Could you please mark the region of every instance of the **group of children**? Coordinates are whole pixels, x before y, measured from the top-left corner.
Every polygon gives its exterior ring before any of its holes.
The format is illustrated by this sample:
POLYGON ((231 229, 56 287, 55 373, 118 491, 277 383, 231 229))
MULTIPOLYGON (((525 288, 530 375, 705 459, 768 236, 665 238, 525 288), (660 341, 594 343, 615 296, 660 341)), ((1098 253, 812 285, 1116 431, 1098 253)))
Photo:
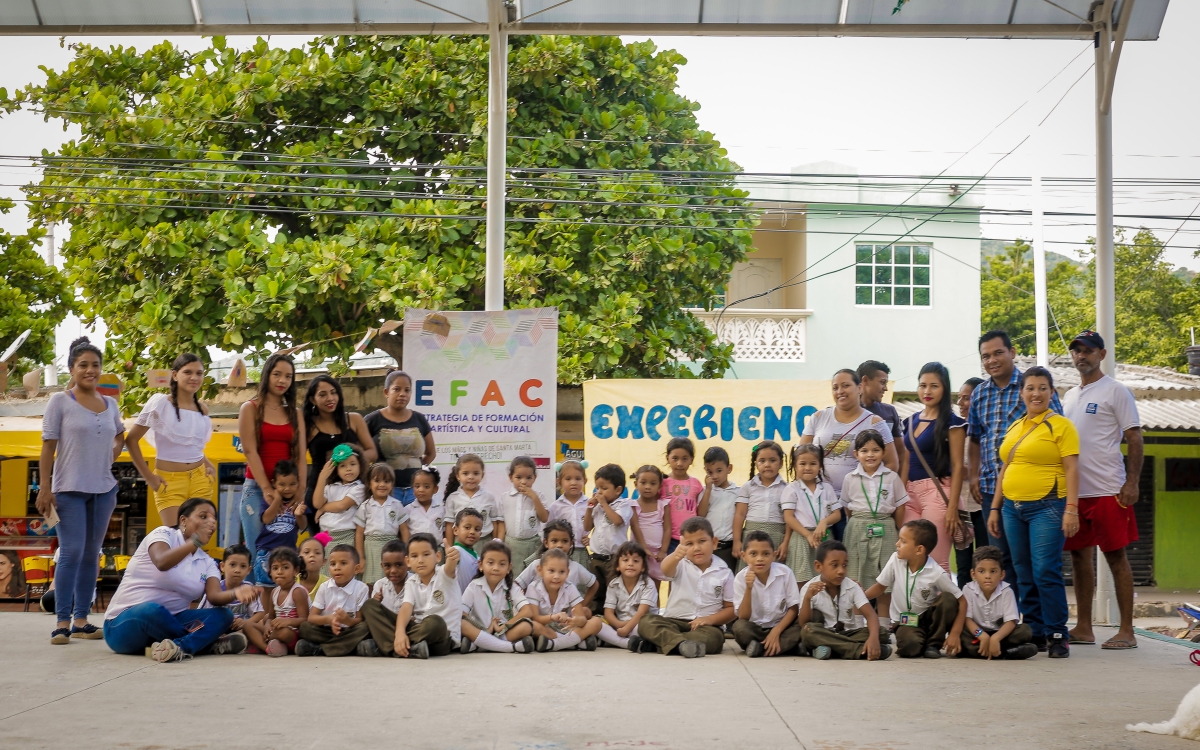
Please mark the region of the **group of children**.
POLYGON ((883 466, 884 439, 869 429, 854 440, 859 466, 846 478, 840 499, 824 478, 822 449, 812 445, 796 445, 786 460, 783 448, 769 439, 753 447, 749 482, 734 484, 729 454, 718 446, 705 451, 705 484, 688 474, 696 452, 690 439, 672 438, 665 450, 669 474, 654 465, 643 465, 629 477, 614 463, 595 470, 593 494, 585 496, 587 462, 567 461, 556 467, 560 496, 548 504, 533 488, 537 470, 533 459, 518 456, 507 469, 513 487, 499 498, 482 488, 484 462, 472 453, 458 458, 439 503, 440 471, 430 466, 417 470, 408 507, 391 496, 395 476, 386 464, 366 466, 359 451, 340 445, 319 475, 313 503, 322 533, 294 548, 305 512, 288 480, 295 468, 281 461, 274 480, 278 498, 268 507, 254 560, 242 544, 226 548, 223 566, 225 588, 252 580, 264 589, 260 602, 238 606, 233 626, 256 653, 424 657, 476 651, 531 653, 610 646, 694 658, 721 651, 728 632, 751 658, 782 655, 871 660, 962 655, 1023 660, 1037 653, 1027 626, 1020 625, 1014 592, 1003 580, 1000 551, 992 546, 976 550, 970 582, 963 590, 930 556, 940 531, 929 520, 904 521, 905 489, 897 474, 883 466), (842 541, 830 537, 845 513, 842 541), (661 584, 670 586, 665 606, 658 601, 661 584))

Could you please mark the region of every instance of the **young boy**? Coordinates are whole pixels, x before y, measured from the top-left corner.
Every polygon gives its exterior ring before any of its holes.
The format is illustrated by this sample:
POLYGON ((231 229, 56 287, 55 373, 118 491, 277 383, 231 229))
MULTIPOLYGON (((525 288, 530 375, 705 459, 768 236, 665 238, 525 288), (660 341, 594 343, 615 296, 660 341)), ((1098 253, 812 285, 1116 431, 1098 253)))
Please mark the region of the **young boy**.
POLYGON ((712 526, 716 540, 715 555, 726 563, 732 571, 736 566, 736 559, 733 555, 733 522, 738 485, 729 480, 732 469, 727 451, 723 447, 715 446, 707 449, 703 457, 706 476, 705 490, 698 503, 697 514, 707 518, 712 526))
POLYGON ((297 656, 344 656, 356 651, 357 645, 371 633, 363 619, 362 607, 370 596, 368 586, 354 577, 363 568, 356 548, 348 544, 337 544, 328 555, 329 580, 318 589, 310 610, 308 620, 299 626, 300 640, 296 642, 295 652, 297 656))
MULTIPOLYGON (((408 548, 408 564, 414 575, 406 584, 402 603, 395 621, 395 633, 390 650, 395 657, 425 659, 431 656, 444 656, 460 645, 462 608, 461 590, 456 579, 458 566, 462 553, 458 546, 452 546, 445 551, 445 564, 438 565, 438 540, 430 534, 417 534, 410 537, 408 548)), ((377 643, 386 633, 382 632, 376 637, 377 643)))
POLYGON ((871 587, 864 594, 869 600, 878 597, 889 587, 894 587, 890 607, 890 614, 896 628, 897 653, 902 658, 940 658, 939 641, 949 656, 955 656, 961 649, 960 637, 967 610, 966 602, 953 578, 928 556, 937 543, 938 528, 929 520, 919 519, 904 523, 900 530, 896 549, 871 587))
POLYGON ((271 595, 269 589, 276 587, 268 571, 268 559, 271 551, 281 546, 296 547, 299 533, 307 527, 306 507, 300 489, 297 466, 292 461, 284 459, 277 462, 274 471, 273 487, 276 491, 275 500, 268 505, 262 515, 263 526, 256 539, 251 581, 264 588, 264 597, 271 595))
POLYGON ((475 550, 475 546, 481 536, 484 520, 482 514, 474 508, 465 508, 457 513, 452 529, 453 546, 460 550, 457 578, 461 595, 474 577, 478 569, 478 554, 475 550))
POLYGON ((391 648, 394 641, 396 617, 402 604, 405 586, 412 576, 407 563, 407 546, 402 540, 392 539, 385 544, 381 553, 381 568, 385 576, 375 582, 371 597, 363 606, 363 618, 372 636, 358 643, 356 653, 360 656, 378 656, 391 655, 391 648), (380 644, 385 644, 387 648, 386 654, 380 644))
POLYGON ((802 651, 822 660, 831 658, 881 660, 889 658, 892 651, 890 644, 881 644, 878 616, 858 583, 847 577, 848 555, 845 545, 835 540, 826 540, 816 548, 813 566, 818 575, 806 582, 800 592, 801 602, 797 619, 801 629, 802 651))
MULTIPOLYGON (((266 653, 265 620, 266 616, 259 598, 249 603, 242 603, 235 599, 229 604, 223 606, 233 614, 234 618, 228 633, 223 638, 237 648, 227 653, 237 653, 247 648, 246 643, 255 649, 254 653, 266 653)), ((239 543, 225 548, 223 559, 219 567, 223 575, 221 586, 223 591, 231 591, 244 583, 251 572, 251 554, 247 546, 239 543)), ((199 603, 199 608, 212 608, 206 597, 199 603)))
POLYGON ((702 657, 709 653, 720 653, 724 644, 724 635, 721 626, 737 618, 733 605, 734 576, 729 567, 713 554, 716 544, 711 525, 705 517, 693 516, 680 525, 680 545, 661 562, 664 579, 672 583, 667 606, 660 615, 648 615, 639 622, 638 634, 629 638, 629 650, 636 653, 642 650, 643 641, 657 647, 662 654, 670 654, 676 651, 685 658, 702 657))
POLYGON ((1032 631, 1028 625, 1019 623, 1019 614, 1015 595, 1010 585, 1004 581, 1001 550, 994 546, 984 546, 975 550, 971 572, 972 581, 963 588, 963 596, 967 603, 965 627, 961 634, 962 655, 974 658, 1019 660, 1031 658, 1037 654, 1037 646, 1031 643, 1032 631))
MULTIPOLYGON (((621 497, 626 487, 625 472, 617 464, 608 464, 599 468, 594 475, 595 491, 588 502, 588 512, 584 518, 584 528, 589 537, 591 568, 598 581, 596 597, 602 597, 607 590, 609 569, 613 554, 627 540, 633 510, 628 500, 621 497)), ((603 612, 603 599, 583 602, 593 612, 603 612)))
POLYGON ((794 575, 786 565, 774 562, 775 546, 769 535, 763 530, 751 530, 743 539, 742 558, 747 566, 745 575, 735 575, 734 597, 738 619, 733 623, 732 630, 735 639, 750 658, 793 654, 801 639, 800 627, 795 622, 800 599, 794 575))

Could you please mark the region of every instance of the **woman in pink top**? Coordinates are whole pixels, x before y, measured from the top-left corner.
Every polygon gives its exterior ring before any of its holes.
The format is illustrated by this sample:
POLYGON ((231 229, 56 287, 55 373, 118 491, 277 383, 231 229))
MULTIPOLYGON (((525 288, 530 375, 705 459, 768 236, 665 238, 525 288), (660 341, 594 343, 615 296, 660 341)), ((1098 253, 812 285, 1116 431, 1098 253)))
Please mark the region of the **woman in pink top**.
POLYGON ((666 449, 666 458, 672 473, 663 480, 662 497, 670 501, 671 541, 667 552, 673 552, 679 544, 680 528, 683 522, 696 515, 699 499, 703 492, 703 485, 696 478, 689 476, 688 471, 694 460, 695 448, 693 443, 689 438, 676 438, 669 440, 666 449))

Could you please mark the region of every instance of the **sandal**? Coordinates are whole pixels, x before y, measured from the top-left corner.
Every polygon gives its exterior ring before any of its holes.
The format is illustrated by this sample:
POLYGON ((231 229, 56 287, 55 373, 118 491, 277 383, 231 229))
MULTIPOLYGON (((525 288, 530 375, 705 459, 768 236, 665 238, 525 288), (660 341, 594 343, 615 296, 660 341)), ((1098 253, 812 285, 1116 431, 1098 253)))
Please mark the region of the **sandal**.
POLYGON ((1073 635, 1069 635, 1069 641, 1070 645, 1096 645, 1094 638, 1089 640, 1079 638, 1073 635))
POLYGON ((1101 645, 1101 650, 1127 650, 1136 649, 1138 646, 1136 642, 1137 641, 1121 639, 1114 637, 1101 645))

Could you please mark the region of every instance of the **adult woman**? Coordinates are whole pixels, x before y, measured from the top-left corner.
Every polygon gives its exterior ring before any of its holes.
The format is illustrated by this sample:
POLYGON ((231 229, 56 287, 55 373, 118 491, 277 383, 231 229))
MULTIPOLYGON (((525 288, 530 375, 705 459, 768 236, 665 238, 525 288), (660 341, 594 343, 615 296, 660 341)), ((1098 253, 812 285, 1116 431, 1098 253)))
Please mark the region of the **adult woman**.
POLYGON ((307 465, 303 458, 306 448, 303 413, 296 400, 295 370, 293 360, 285 354, 277 353, 270 356, 264 365, 255 397, 240 407, 238 424, 239 434, 246 461, 245 477, 239 511, 244 541, 254 559, 257 539, 263 528, 262 515, 269 501, 273 501, 277 495, 273 485, 275 463, 288 458, 298 466, 300 486, 305 486, 307 465))
MULTIPOLYGON (((376 461, 378 456, 374 441, 362 416, 355 412, 346 413, 342 390, 339 383, 329 375, 322 374, 309 381, 304 402, 304 417, 307 430, 307 447, 314 470, 308 477, 305 499, 305 503, 311 513, 313 509, 312 497, 320 467, 324 467, 335 447, 341 444, 349 444, 361 450, 368 465, 376 461)), ((363 474, 367 471, 364 465, 363 474)))
POLYGON ((925 519, 931 521, 939 530, 937 545, 928 554, 949 573, 949 558, 954 534, 959 524, 958 505, 963 482, 966 428, 966 420, 955 414, 948 369, 939 362, 929 362, 920 370, 917 393, 925 409, 905 421, 903 439, 908 452, 908 460, 900 472, 909 497, 905 520, 925 519))
POLYGON ((1039 647, 1048 645, 1050 658, 1069 657, 1067 622, 1068 608, 1062 571, 1062 551, 1065 539, 1074 535, 1079 529, 1077 467, 1080 438, 1070 420, 1049 409, 1054 391, 1051 373, 1043 367, 1033 367, 1021 374, 1021 394, 1027 413, 1009 427, 998 452, 1002 465, 988 521, 990 534, 1007 537, 1017 577, 1021 613, 1039 647))
POLYGON ((365 419, 368 429, 378 448, 380 458, 394 469, 396 480, 393 495, 405 505, 411 504, 414 499, 412 481, 415 470, 421 466, 432 463, 437 453, 433 435, 424 415, 408 408, 412 390, 412 379, 407 373, 397 370, 389 373, 386 378, 384 391, 387 407, 371 413, 365 419))
POLYGON ((231 611, 223 606, 236 601, 250 603, 260 596, 261 590, 245 583, 230 591, 223 590, 217 563, 200 548, 209 541, 216 529, 218 515, 210 498, 189 498, 178 509, 178 527, 159 526, 145 537, 130 560, 122 580, 106 611, 103 637, 113 651, 120 654, 141 654, 150 646, 150 657, 158 662, 179 661, 212 647, 211 653, 239 653, 247 647, 246 637, 239 633, 225 634, 234 620, 231 611), (193 610, 188 605, 204 595, 213 607, 193 610))
MULTIPOLYGON (((974 533, 973 544, 955 551, 958 574, 958 581, 960 588, 972 580, 970 574, 974 550, 988 544, 986 521, 982 512, 982 507, 970 491, 969 482, 965 482, 963 490, 960 494, 959 508, 970 515, 974 533)), ((958 413, 965 421, 968 417, 971 400, 975 388, 984 381, 981 377, 971 377, 960 388, 957 400, 958 413)))
POLYGON ((102 353, 86 336, 72 342, 68 356, 68 367, 74 386, 50 397, 43 419, 42 447, 39 465, 41 482, 36 502, 37 511, 47 517, 56 512, 60 521, 56 529, 61 553, 56 572, 56 626, 50 642, 59 645, 69 643, 71 638, 99 639, 103 634, 87 621, 99 568, 100 551, 116 501, 117 483, 110 468, 125 446, 125 431, 116 399, 97 393, 102 366, 102 353))
POLYGON ((155 503, 162 525, 175 526, 178 520, 178 509, 184 500, 193 497, 212 497, 216 475, 216 468, 203 454, 212 433, 212 421, 198 397, 198 391, 203 386, 204 367, 200 357, 189 352, 178 356, 171 366, 170 394, 154 394, 145 404, 126 440, 127 447, 133 463, 154 494, 155 503), (151 471, 141 451, 140 440, 151 429, 156 450, 155 472, 151 471))
POLYGON ((873 429, 880 433, 885 443, 884 464, 893 471, 897 470, 897 456, 890 429, 881 428, 885 420, 861 407, 861 381, 856 371, 849 369, 843 369, 836 372, 832 379, 833 400, 835 405, 813 415, 807 420, 799 442, 803 444, 814 443, 823 448, 825 474, 840 498, 844 478, 859 465, 854 455, 853 444, 858 433, 867 429, 873 429))

